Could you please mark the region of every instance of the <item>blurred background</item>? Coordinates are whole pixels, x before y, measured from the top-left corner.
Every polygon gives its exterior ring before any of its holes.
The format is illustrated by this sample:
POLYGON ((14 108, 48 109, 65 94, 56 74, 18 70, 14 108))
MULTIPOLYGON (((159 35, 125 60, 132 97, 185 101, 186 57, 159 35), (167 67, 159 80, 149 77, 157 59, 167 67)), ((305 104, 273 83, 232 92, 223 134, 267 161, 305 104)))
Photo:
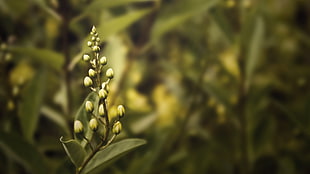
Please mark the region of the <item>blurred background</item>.
POLYGON ((148 140, 147 144, 113 163, 103 171, 116 174, 207 174, 310 174, 310 57, 310 1, 306 0, 13 0, 0 0, 0 164, 0 173, 15 174, 32 173, 36 174, 73 173, 74 169, 67 157, 59 140, 61 136, 72 137, 72 126, 74 115, 89 92, 82 84, 88 69, 87 64, 81 60, 83 53, 89 52, 86 43, 93 24, 97 27, 102 43, 101 55, 107 56, 108 66, 113 68, 115 73, 109 97, 110 113, 119 103, 126 107, 126 115, 123 121, 124 130, 118 138, 142 138, 148 140))

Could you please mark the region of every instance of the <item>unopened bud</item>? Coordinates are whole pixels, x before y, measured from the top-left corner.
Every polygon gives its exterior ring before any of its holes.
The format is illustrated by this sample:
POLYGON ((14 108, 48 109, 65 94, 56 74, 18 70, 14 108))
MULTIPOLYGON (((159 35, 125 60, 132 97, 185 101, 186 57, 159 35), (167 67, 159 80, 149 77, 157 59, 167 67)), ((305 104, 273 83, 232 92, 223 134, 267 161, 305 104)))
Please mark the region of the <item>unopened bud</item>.
POLYGON ((91 32, 96 33, 96 27, 94 25, 91 30, 91 32))
POLYGON ((102 99, 106 99, 108 94, 107 95, 107 91, 104 89, 100 89, 99 92, 99 98, 102 99))
POLYGON ((92 85, 93 83, 91 78, 87 76, 84 78, 84 86, 88 87, 92 85))
POLYGON ((84 54, 82 58, 83 60, 87 62, 88 61, 90 60, 90 56, 88 54, 84 54))
POLYGON ((108 94, 110 90, 110 89, 109 85, 105 82, 103 82, 102 85, 102 89, 105 89, 108 94))
POLYGON ((103 104, 100 104, 98 110, 99 116, 102 116, 102 118, 105 114, 104 108, 103 104))
POLYGON ((100 47, 96 45, 92 47, 92 51, 97 52, 101 51, 100 50, 100 47))
POLYGON ((91 37, 92 42, 93 41, 96 41, 96 37, 92 36, 94 37, 91 37))
POLYGON ((94 107, 92 102, 90 101, 86 101, 85 106, 85 110, 90 113, 94 110, 94 107))
POLYGON ((88 47, 91 47, 93 43, 90 41, 88 41, 87 44, 88 47))
POLYGON ((117 113, 119 117, 123 117, 125 114, 125 109, 123 105, 119 105, 117 109, 117 113))
POLYGON ((78 134, 83 132, 83 125, 81 121, 77 120, 75 120, 74 123, 74 131, 77 135, 78 134))
POLYGON ((95 132, 96 131, 98 130, 98 123, 97 119, 93 118, 89 121, 89 126, 91 130, 95 132))
POLYGON ((122 129, 122 125, 120 121, 116 121, 118 122, 114 123, 112 130, 113 133, 117 135, 118 134, 120 133, 122 129))
POLYGON ((114 73, 112 68, 109 68, 106 72, 106 76, 110 79, 112 79, 114 77, 114 73))
POLYGON ((90 77, 95 77, 96 75, 96 71, 93 69, 89 69, 88 74, 90 77))
POLYGON ((100 64, 102 65, 106 65, 107 64, 107 60, 105 56, 104 56, 100 58, 100 64))

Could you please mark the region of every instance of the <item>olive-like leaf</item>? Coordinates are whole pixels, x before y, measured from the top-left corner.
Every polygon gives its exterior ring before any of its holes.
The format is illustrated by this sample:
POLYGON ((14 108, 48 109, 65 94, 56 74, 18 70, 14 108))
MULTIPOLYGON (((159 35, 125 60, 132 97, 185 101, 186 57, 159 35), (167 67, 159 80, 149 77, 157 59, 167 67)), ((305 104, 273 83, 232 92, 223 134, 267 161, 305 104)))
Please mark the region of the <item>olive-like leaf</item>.
POLYGON ((21 58, 28 57, 32 59, 34 61, 47 66, 55 70, 60 71, 62 68, 64 61, 63 55, 57 52, 55 52, 51 50, 45 49, 41 49, 29 47, 12 47, 11 46, 10 51, 19 55, 20 55, 21 58))
POLYGON ((254 31, 253 31, 251 40, 249 45, 245 70, 246 72, 246 79, 247 87, 249 87, 251 79, 259 58, 261 55, 264 39, 265 31, 265 25, 264 21, 262 17, 258 16, 255 21, 254 26, 254 31))
POLYGON ((189 1, 183 0, 183 1, 172 4, 170 6, 166 6, 160 14, 155 23, 151 33, 151 39, 152 41, 156 41, 159 39, 166 33, 188 20, 192 17, 200 14, 210 9, 216 5, 220 1, 218 0, 211 0, 207 1, 203 0, 193 0, 189 1))
POLYGON ((130 151, 136 148, 145 144, 146 144, 146 141, 142 139, 138 139, 134 138, 132 139, 126 139, 115 143, 110 145, 106 148, 100 151, 93 157, 82 171, 82 174, 92 173, 96 171, 101 170, 105 168, 109 162, 111 162, 124 155, 130 151))
POLYGON ((60 140, 68 156, 72 162, 76 167, 80 167, 83 162, 85 158, 87 153, 86 152, 83 147, 82 147, 80 143, 79 143, 75 140, 70 140, 66 141, 62 140, 62 138, 61 136, 60 140))
POLYGON ((94 11, 97 11, 113 7, 115 7, 128 4, 130 3, 139 2, 144 2, 155 1, 153 0, 114 0, 104 1, 96 0, 89 4, 81 14, 72 20, 73 23, 78 21, 82 19, 89 14, 94 14, 94 11))
POLYGON ((21 137, 17 135, 10 133, 0 132, 0 149, 9 157, 13 159, 24 167, 28 172, 26 173, 41 174, 45 174, 46 172, 46 166, 44 162, 43 163, 43 158, 35 147, 27 142, 21 137))
POLYGON ((25 88, 22 95, 22 101, 20 101, 19 110, 18 109, 20 123, 23 135, 30 143, 32 141, 33 135, 36 129, 40 111, 41 103, 42 103, 45 86, 45 84, 46 74, 44 70, 40 70, 29 83, 25 88))

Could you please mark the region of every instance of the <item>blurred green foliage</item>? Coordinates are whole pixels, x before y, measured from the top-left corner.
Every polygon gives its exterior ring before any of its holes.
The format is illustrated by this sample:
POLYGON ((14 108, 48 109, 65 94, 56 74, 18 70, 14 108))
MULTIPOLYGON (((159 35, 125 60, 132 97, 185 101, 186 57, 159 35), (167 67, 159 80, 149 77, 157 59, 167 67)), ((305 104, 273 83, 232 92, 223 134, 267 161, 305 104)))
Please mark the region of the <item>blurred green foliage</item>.
POLYGON ((82 80, 88 67, 79 60, 86 49, 85 42, 92 25, 96 26, 102 38, 102 54, 108 57, 110 66, 115 70, 115 81, 111 87, 110 108, 111 112, 115 112, 115 103, 124 103, 127 112, 123 131, 116 141, 129 137, 145 138, 149 143, 106 167, 103 172, 134 174, 206 173, 219 174, 241 173, 304 174, 310 173, 310 78, 310 61, 309 57, 310 43, 310 4, 308 0, 101 0, 0 0, 0 169, 0 173, 16 174, 21 173, 74 173, 74 167, 67 158, 59 139, 63 135, 71 137, 73 117, 89 92, 82 87, 82 80))

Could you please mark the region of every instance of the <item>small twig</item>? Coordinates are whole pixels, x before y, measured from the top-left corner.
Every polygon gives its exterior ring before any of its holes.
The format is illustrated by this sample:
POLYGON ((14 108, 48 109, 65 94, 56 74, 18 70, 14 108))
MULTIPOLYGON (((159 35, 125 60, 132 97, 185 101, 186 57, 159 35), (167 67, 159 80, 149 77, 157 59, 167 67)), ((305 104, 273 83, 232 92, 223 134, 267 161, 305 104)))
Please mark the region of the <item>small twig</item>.
POLYGON ((103 146, 104 142, 105 141, 101 141, 98 145, 86 159, 82 164, 76 171, 76 174, 80 174, 82 171, 93 157, 95 156, 97 152, 104 149, 110 145, 113 141, 115 139, 116 135, 114 134, 108 142, 104 145, 103 146))
POLYGON ((88 138, 86 138, 83 134, 83 137, 87 142, 90 146, 90 147, 93 152, 94 149, 91 143, 88 138))

